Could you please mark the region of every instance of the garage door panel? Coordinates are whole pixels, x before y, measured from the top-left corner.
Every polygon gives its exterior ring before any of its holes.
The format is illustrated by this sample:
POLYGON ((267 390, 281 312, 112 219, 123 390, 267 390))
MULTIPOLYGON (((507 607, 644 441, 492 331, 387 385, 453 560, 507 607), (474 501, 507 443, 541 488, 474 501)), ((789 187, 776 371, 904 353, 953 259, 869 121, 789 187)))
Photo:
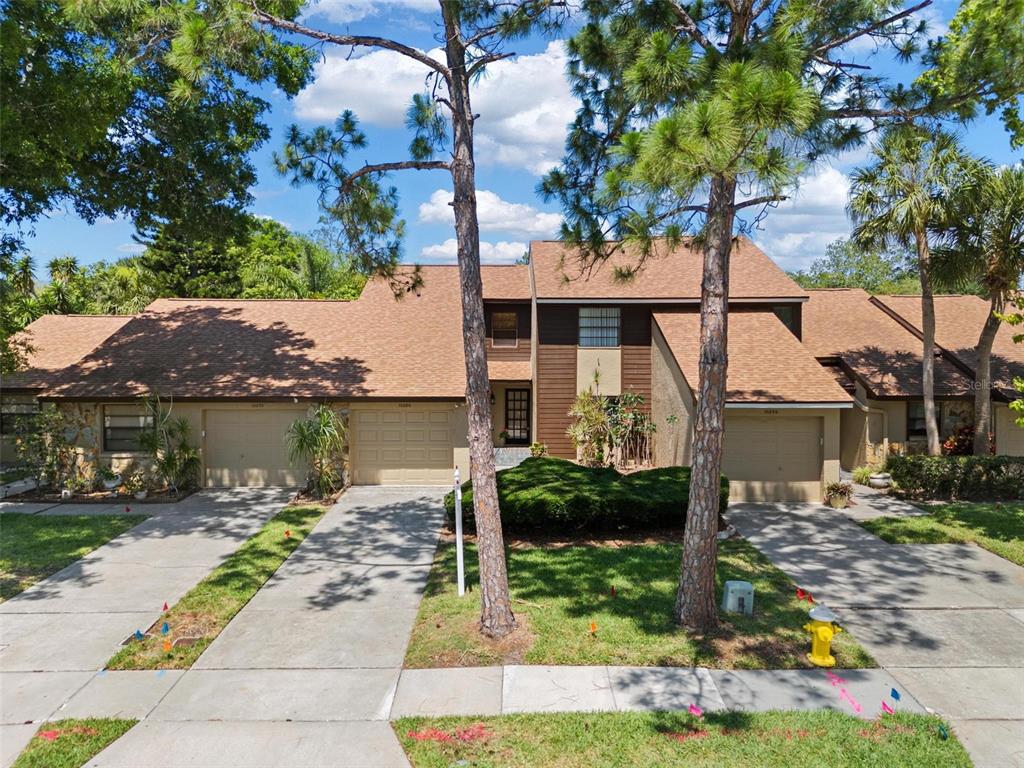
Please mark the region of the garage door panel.
POLYGON ((442 484, 450 481, 454 462, 451 405, 423 405, 415 407, 388 406, 356 412, 355 427, 351 436, 354 449, 353 483, 360 484, 442 484), (370 426, 374 424, 387 425, 379 428, 370 426), (366 419, 361 417, 365 414, 374 414, 366 419))
POLYGON ((204 446, 205 484, 209 486, 298 486, 304 481, 305 467, 292 465, 287 454, 286 432, 292 423, 305 415, 305 409, 254 409, 205 410, 204 415, 205 435, 204 446))
POLYGON ((752 501, 773 500, 806 501, 820 499, 822 418, 818 417, 806 417, 782 415, 749 415, 732 413, 727 415, 723 462, 723 471, 730 480, 730 492, 733 497, 752 501))

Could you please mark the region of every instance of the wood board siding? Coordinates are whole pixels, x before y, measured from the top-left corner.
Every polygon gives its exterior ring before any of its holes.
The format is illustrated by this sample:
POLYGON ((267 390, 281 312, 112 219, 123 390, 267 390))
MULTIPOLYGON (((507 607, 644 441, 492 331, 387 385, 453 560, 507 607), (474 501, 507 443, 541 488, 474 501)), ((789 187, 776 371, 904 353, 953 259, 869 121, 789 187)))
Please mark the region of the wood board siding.
MULTIPOLYGON (((585 301, 577 305, 538 305, 537 394, 537 440, 546 444, 551 455, 575 459, 575 450, 565 432, 570 423, 568 412, 576 395, 578 324, 578 308, 587 305, 585 301)), ((651 306, 620 306, 621 318, 622 390, 639 393, 650 404, 651 392, 651 306)))

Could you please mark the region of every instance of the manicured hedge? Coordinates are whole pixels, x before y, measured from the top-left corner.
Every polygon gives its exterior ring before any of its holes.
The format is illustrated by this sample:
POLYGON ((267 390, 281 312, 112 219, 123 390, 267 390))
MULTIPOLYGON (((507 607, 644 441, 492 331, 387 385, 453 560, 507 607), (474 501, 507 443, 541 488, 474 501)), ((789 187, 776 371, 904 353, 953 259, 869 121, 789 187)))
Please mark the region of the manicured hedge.
MULTIPOLYGON (((689 491, 690 467, 670 467, 641 471, 625 475, 611 468, 588 468, 563 459, 547 457, 530 457, 520 465, 497 472, 499 503, 504 527, 509 530, 543 530, 547 532, 560 532, 584 529, 632 529, 683 524, 689 491)), ((473 527, 473 498, 470 481, 463 484, 463 520, 468 529, 473 527)), ((449 525, 454 525, 454 493, 449 493, 444 500, 449 525)), ((728 501, 728 480, 722 476, 720 498, 723 511, 728 501)))
POLYGON ((1024 498, 1024 457, 999 455, 995 456, 934 456, 914 455, 890 457, 887 462, 887 470, 900 490, 913 496, 929 498, 985 499, 1013 499, 1024 498))

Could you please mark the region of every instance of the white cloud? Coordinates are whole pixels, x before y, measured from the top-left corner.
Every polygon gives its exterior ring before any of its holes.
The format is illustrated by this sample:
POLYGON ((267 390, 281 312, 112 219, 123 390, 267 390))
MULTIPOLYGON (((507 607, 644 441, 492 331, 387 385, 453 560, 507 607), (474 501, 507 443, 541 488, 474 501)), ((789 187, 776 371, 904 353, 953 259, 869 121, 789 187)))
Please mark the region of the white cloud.
POLYGON ((370 16, 382 13, 392 13, 397 10, 404 10, 421 13, 439 11, 439 3, 435 0, 319 0, 306 9, 305 16, 308 19, 320 17, 332 22, 342 24, 357 21, 370 16))
POLYGON ((122 253, 136 255, 143 252, 147 249, 144 245, 137 243, 124 243, 116 247, 116 250, 122 253))
MULTIPOLYGON (((560 214, 540 211, 530 205, 505 201, 498 195, 488 190, 477 190, 478 221, 482 232, 501 232, 524 238, 550 238, 557 234, 561 220, 560 214)), ((453 195, 450 191, 439 189, 432 193, 428 201, 419 205, 419 222, 424 223, 454 224, 454 213, 451 204, 453 195)))
MULTIPOLYGON (((482 164, 498 164, 526 169, 535 174, 544 173, 556 164, 562 153, 567 125, 573 118, 578 105, 565 78, 566 54, 561 41, 553 41, 543 52, 495 62, 473 88, 473 111, 481 116, 476 123, 476 158, 482 164)), ((423 90, 428 72, 424 66, 400 54, 389 51, 377 51, 347 59, 345 51, 333 50, 317 65, 315 81, 295 98, 295 108, 298 118, 311 121, 333 121, 344 108, 352 109, 363 123, 389 128, 403 127, 406 109, 413 94, 423 90)), ((436 49, 429 52, 432 57, 442 59, 442 52, 436 49)))
POLYGON ((785 270, 805 269, 813 260, 822 256, 826 245, 835 239, 849 236, 850 225, 846 212, 850 180, 844 173, 832 167, 824 167, 805 179, 790 199, 782 203, 774 210, 770 209, 761 225, 762 229, 753 233, 752 237, 765 252, 785 270))
MULTIPOLYGON (((480 242, 480 248, 481 264, 513 264, 527 252, 529 246, 524 242, 514 242, 500 241, 495 243, 487 242, 480 242)), ((457 241, 453 238, 449 238, 442 243, 426 246, 421 250, 421 260, 426 263, 445 264, 454 264, 457 260, 457 241)))

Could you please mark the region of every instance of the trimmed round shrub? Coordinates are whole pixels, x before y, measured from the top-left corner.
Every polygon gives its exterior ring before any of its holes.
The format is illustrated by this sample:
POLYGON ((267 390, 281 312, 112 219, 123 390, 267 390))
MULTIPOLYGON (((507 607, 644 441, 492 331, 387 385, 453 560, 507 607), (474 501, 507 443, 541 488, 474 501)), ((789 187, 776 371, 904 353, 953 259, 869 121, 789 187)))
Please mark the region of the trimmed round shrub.
MULTIPOLYGON (((497 487, 503 526, 506 530, 560 532, 583 530, 634 529, 682 525, 685 521, 690 482, 690 467, 666 467, 624 474, 607 467, 590 468, 562 459, 547 457, 530 457, 517 466, 497 472, 497 487)), ((472 483, 466 481, 463 485, 463 520, 468 529, 474 527, 472 483)), ((454 493, 448 493, 444 499, 448 525, 454 525, 454 493)), ((728 502, 728 481, 723 475, 720 488, 720 504, 723 511, 728 502)))

